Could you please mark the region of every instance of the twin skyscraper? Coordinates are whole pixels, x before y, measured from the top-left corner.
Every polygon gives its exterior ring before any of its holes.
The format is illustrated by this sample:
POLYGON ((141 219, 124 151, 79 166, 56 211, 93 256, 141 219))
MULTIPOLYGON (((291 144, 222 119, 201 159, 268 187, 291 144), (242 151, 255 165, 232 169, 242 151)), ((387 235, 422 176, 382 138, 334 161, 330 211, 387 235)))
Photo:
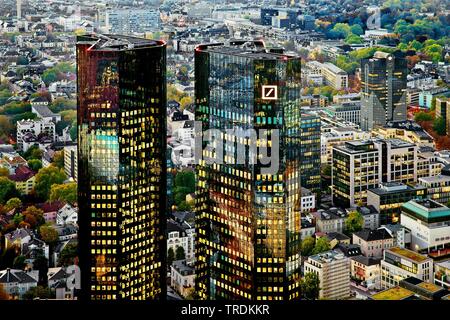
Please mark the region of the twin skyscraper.
MULTIPOLYGON (((196 197, 195 202, 196 224, 196 291, 200 300, 290 300, 299 298, 300 262, 300 116, 301 74, 299 57, 284 54, 281 49, 267 49, 262 41, 231 41, 197 46, 195 53, 195 119, 202 129, 197 135, 212 129, 219 133, 215 141, 202 140, 202 151, 196 150, 196 197), (259 153, 255 154, 253 146, 264 150, 273 163, 267 163, 259 153), (212 154, 226 155, 224 161, 208 161, 212 154), (233 161, 243 154, 248 158, 255 157, 256 161, 233 161), (237 135, 229 134, 230 130, 237 132, 253 132, 257 134, 237 135)), ((83 297, 90 300, 142 300, 165 299, 167 270, 166 259, 166 107, 166 46, 164 42, 117 35, 86 35, 77 38, 78 108, 78 152, 79 252, 83 297)))

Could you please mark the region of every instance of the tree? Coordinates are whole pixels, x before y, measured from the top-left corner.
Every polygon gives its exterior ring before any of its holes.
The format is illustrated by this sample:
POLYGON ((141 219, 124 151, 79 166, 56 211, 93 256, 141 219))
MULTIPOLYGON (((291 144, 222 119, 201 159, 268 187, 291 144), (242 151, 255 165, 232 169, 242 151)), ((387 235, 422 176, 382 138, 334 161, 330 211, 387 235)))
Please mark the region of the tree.
POLYGON ((345 219, 346 232, 349 234, 362 230, 364 223, 364 219, 361 213, 357 211, 353 211, 351 212, 350 212, 346 220, 345 219))
POLYGON ((26 210, 22 212, 23 218, 24 216, 24 221, 28 223, 34 228, 41 225, 45 223, 45 220, 43 216, 44 212, 43 210, 38 208, 34 206, 28 206, 26 210))
POLYGON ((48 273, 48 260, 45 256, 41 249, 40 253, 39 251, 34 261, 33 262, 33 269, 39 271, 39 275, 38 284, 39 285, 47 284, 48 282, 47 271, 48 273))
POLYGON ((415 114, 414 119, 416 122, 427 121, 432 121, 433 119, 433 117, 431 113, 427 113, 427 112, 420 111, 415 114))
POLYGON ((14 125, 11 122, 8 116, 4 115, 0 115, 0 137, 6 137, 12 133, 14 129, 14 125))
POLYGON ((55 166, 51 165, 51 166, 41 169, 37 174, 35 180, 36 181, 34 189, 38 197, 46 201, 49 197, 52 184, 62 184, 67 178, 67 177, 63 170, 55 166))
POLYGON ((42 240, 48 244, 53 244, 57 242, 58 238, 58 233, 55 228, 49 225, 43 225, 39 228, 39 232, 42 240))
POLYGON ((38 159, 30 159, 29 161, 28 159, 28 164, 29 168, 35 172, 38 172, 42 167, 42 161, 38 159))
POLYGON ((309 272, 305 274, 305 276, 301 279, 300 286, 301 294, 304 299, 309 300, 314 300, 318 299, 320 291, 320 280, 317 274, 312 272, 309 272))
POLYGON ((0 204, 3 204, 10 199, 19 195, 18 191, 16 189, 14 182, 13 182, 6 177, 0 176, 0 204))
POLYGON ((314 247, 312 254, 317 254, 331 250, 330 249, 330 244, 327 238, 325 237, 322 237, 318 238, 314 247))
POLYGON ((0 167, 0 177, 8 177, 9 175, 9 171, 8 169, 4 167, 0 167))
POLYGON ((47 86, 54 82, 55 82, 58 80, 57 73, 54 69, 49 69, 45 70, 42 76, 42 79, 47 86))
POLYGON ((38 298, 41 299, 49 299, 53 297, 53 292, 47 287, 43 287, 45 286, 38 285, 38 286, 30 288, 25 294, 24 292, 23 299, 26 300, 33 300, 38 298))
POLYGON ((64 152, 62 151, 57 151, 54 156, 53 159, 53 164, 59 168, 62 169, 64 168, 64 152))
POLYGON ((353 24, 350 28, 351 33, 352 33, 359 36, 359 35, 363 35, 364 33, 364 31, 362 27, 360 26, 362 25, 357 24, 353 24))
POLYGON ((35 159, 41 159, 43 154, 42 150, 40 150, 38 146, 34 145, 35 146, 31 146, 26 152, 24 152, 23 156, 26 160, 35 159))
POLYGON ((3 250, 0 256, 0 270, 3 270, 7 268, 11 268, 13 265, 14 261, 18 254, 16 253, 20 250, 16 246, 12 246, 8 248, 3 250))
POLYGON ((345 38, 345 43, 350 44, 362 44, 363 42, 363 41, 360 36, 354 34, 350 34, 349 36, 345 38))
POLYGON ((19 255, 14 259, 13 266, 14 269, 18 269, 23 270, 25 268, 26 264, 25 259, 26 261, 26 257, 22 255, 19 255))
POLYGON ((446 123, 444 118, 442 117, 438 117, 434 120, 433 125, 433 129, 438 135, 442 136, 446 135, 446 123))
POLYGON ((6 202, 6 203, 5 207, 7 211, 9 211, 13 209, 17 209, 21 207, 22 206, 22 202, 19 198, 15 197, 10 199, 6 202))
POLYGON ((311 255, 314 249, 315 243, 314 237, 308 236, 301 242, 301 252, 302 256, 307 256, 311 255))
POLYGON ((193 103, 193 101, 191 97, 190 96, 186 96, 182 98, 181 97, 180 104, 182 110, 183 110, 189 105, 193 103))
POLYGON ((19 56, 17 59, 16 64, 19 65, 28 65, 29 63, 29 61, 27 57, 23 56, 19 56))
POLYGON ((61 252, 58 262, 58 266, 66 266, 73 265, 75 262, 76 257, 78 256, 77 245, 76 243, 68 243, 63 249, 61 252))
POLYGON ((175 258, 175 254, 173 248, 169 248, 168 251, 167 258, 168 262, 168 266, 172 265, 173 262, 175 258))
POLYGON ((73 204, 77 202, 77 183, 75 182, 70 182, 72 183, 60 184, 53 184, 51 188, 49 201, 50 200, 51 202, 56 201, 60 201, 67 202, 73 204))
POLYGON ((178 246, 177 248, 176 246, 176 251, 175 256, 176 254, 176 260, 184 260, 186 258, 185 255, 185 251, 183 247, 182 246, 178 246))
POLYGON ((13 216, 12 220, 15 226, 19 226, 21 222, 22 222, 24 217, 23 216, 23 215, 17 213, 13 216))
POLYGON ((0 285, 0 300, 10 300, 11 298, 9 294, 8 294, 4 288, 4 286, 1 282, 0 285))

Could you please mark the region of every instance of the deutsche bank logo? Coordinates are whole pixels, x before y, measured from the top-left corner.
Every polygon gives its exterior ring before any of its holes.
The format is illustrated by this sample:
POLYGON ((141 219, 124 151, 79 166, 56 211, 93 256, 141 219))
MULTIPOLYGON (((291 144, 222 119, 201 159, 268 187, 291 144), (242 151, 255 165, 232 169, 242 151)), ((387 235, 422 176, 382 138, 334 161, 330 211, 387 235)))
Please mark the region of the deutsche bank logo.
POLYGON ((278 98, 278 94, 277 89, 278 89, 276 85, 263 85, 262 88, 262 99, 265 100, 277 100, 278 98))

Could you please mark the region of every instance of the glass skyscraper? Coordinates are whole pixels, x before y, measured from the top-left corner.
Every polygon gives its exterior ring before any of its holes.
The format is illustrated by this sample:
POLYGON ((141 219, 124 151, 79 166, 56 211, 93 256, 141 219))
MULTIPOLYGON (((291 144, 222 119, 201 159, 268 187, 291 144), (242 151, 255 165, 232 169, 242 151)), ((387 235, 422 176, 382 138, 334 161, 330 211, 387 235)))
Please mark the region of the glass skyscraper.
POLYGON ((383 126, 390 121, 402 121, 406 120, 406 89, 407 63, 404 53, 398 51, 391 54, 378 51, 372 57, 361 60, 361 127, 363 130, 370 131, 376 126, 383 126))
POLYGON ((305 112, 301 114, 301 150, 300 154, 301 164, 301 186, 308 189, 316 194, 318 200, 320 200, 321 182, 321 177, 320 173, 321 167, 321 122, 320 117, 314 114, 305 112))
POLYGON ((233 41, 226 44, 214 44, 197 46, 195 53, 195 86, 196 120, 202 123, 203 133, 208 129, 219 129, 224 142, 224 163, 211 163, 204 159, 213 153, 203 141, 202 157, 197 166, 196 213, 196 290, 201 299, 222 300, 286 300, 299 299, 300 258, 300 141, 301 137, 300 122, 300 58, 286 55, 277 50, 266 50, 262 41, 233 41), (238 144, 243 144, 246 150, 242 152, 248 160, 253 154, 251 146, 255 143, 259 146, 267 146, 271 155, 279 151, 277 162, 278 170, 269 174, 264 170, 267 166, 258 161, 242 163, 234 160, 240 155, 238 144), (258 136, 245 136, 227 133, 227 129, 257 130, 258 136), (274 138, 275 132, 279 132, 279 150, 275 150, 274 138), (258 129, 264 129, 268 132, 266 137, 258 129), (265 94, 263 86, 272 86, 265 94))
POLYGON ((77 43, 78 122, 78 164, 79 241, 82 293, 86 299, 99 300, 137 300, 158 299, 165 296, 166 286, 166 253, 165 230, 166 184, 166 47, 164 42, 114 35, 78 36, 77 43))

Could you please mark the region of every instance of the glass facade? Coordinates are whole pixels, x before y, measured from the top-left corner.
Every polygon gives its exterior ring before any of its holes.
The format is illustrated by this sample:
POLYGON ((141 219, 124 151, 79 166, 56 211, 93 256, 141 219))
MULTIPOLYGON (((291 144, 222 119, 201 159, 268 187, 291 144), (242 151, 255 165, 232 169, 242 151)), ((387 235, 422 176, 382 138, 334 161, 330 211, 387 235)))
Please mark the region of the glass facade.
POLYGON ((212 152, 203 147, 203 158, 197 166, 196 213, 196 289, 201 299, 256 300, 286 300, 299 298, 300 256, 300 213, 299 209, 300 191, 300 142, 301 138, 300 121, 300 58, 265 51, 260 42, 253 42, 257 49, 246 48, 246 44, 237 42, 229 45, 205 45, 197 48, 195 54, 195 68, 196 84, 195 91, 196 107, 195 118, 203 123, 203 129, 219 129, 223 134, 225 149, 232 158, 226 158, 222 164, 209 163, 203 159, 212 152), (251 144, 266 145, 270 153, 274 152, 272 145, 275 130, 278 130, 280 138, 279 149, 278 172, 271 174, 264 173, 265 166, 259 162, 242 164, 232 161, 238 157, 239 148, 233 147, 229 148, 227 142, 234 146, 241 143, 245 146, 246 159, 252 156, 251 144), (261 135, 244 137, 227 134, 225 129, 266 129, 267 137, 261 135), (278 100, 265 100, 262 96, 262 85, 276 85, 278 89, 278 100))
POLYGON ((321 182, 320 170, 321 162, 321 118, 313 114, 303 113, 301 116, 301 150, 300 154, 301 160, 301 186, 310 190, 316 194, 318 200, 320 200, 321 182))
POLYGON ((389 121, 406 121, 406 88, 407 62, 403 53, 397 52, 390 54, 382 52, 376 52, 373 57, 361 60, 361 128, 366 131, 369 131, 376 126, 384 126, 389 121))
POLYGON ((77 42, 78 119, 79 220, 80 234, 79 238, 80 260, 83 293, 86 299, 99 300, 136 300, 157 299, 165 295, 165 265, 166 149, 166 124, 165 43, 130 37, 109 36, 79 36, 77 42))

